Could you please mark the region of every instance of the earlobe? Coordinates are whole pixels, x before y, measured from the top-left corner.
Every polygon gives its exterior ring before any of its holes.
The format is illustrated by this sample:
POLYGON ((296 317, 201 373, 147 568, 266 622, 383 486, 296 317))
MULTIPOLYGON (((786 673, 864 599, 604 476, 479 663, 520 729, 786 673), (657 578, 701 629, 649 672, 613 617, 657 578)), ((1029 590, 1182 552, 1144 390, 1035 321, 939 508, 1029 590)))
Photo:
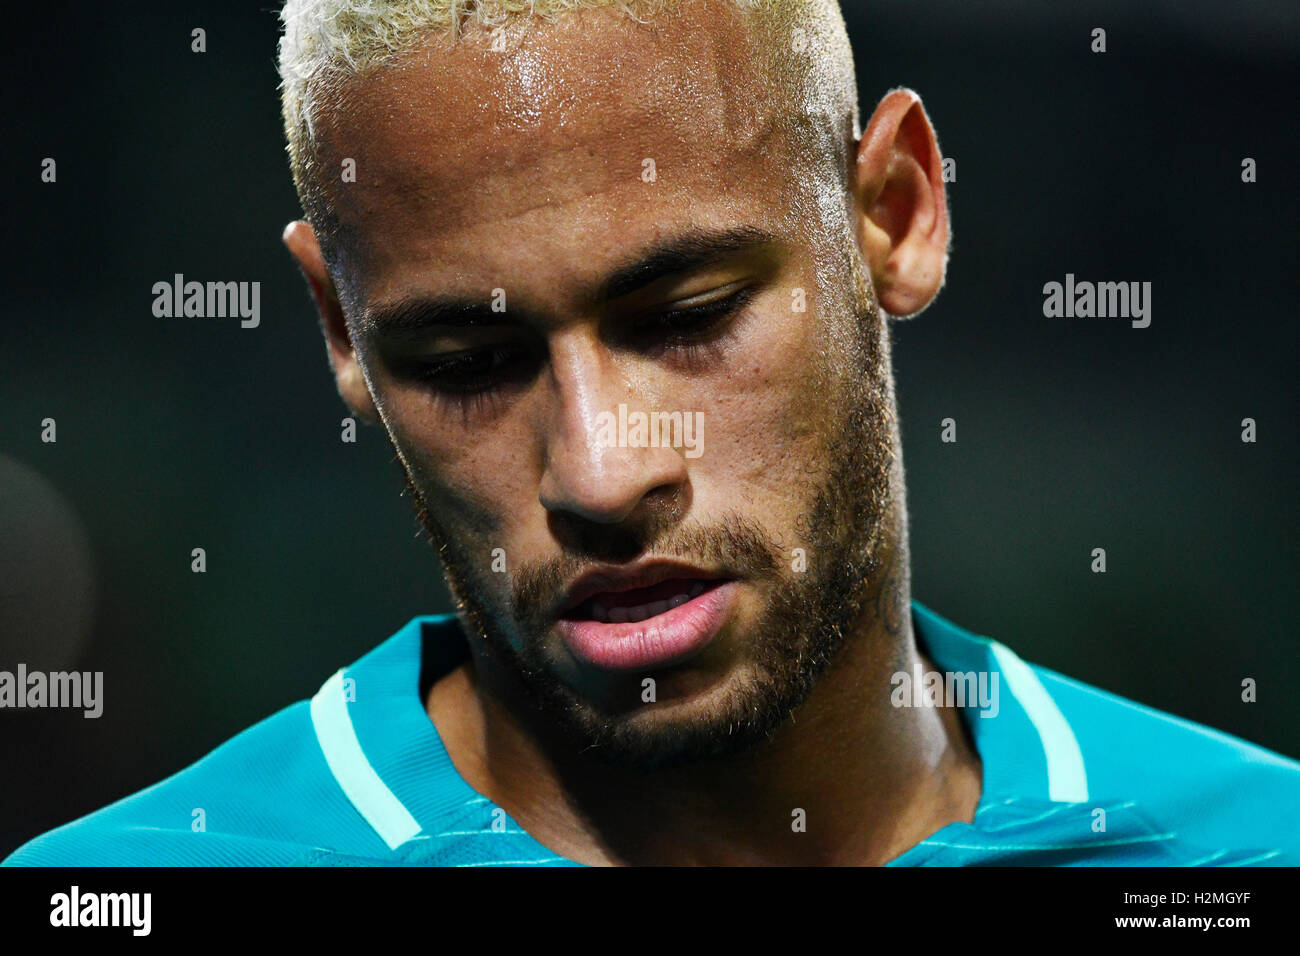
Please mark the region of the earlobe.
POLYGON ((344 313, 313 229, 307 222, 299 220, 288 224, 283 235, 283 241, 305 277, 317 308, 331 366, 340 396, 353 414, 371 424, 379 423, 379 416, 352 344, 344 313))
POLYGON ((893 317, 906 317, 921 311, 935 298, 944 281, 950 236, 941 156, 935 136, 918 94, 901 88, 888 94, 878 105, 859 144, 855 168, 858 209, 857 236, 882 308, 893 317))

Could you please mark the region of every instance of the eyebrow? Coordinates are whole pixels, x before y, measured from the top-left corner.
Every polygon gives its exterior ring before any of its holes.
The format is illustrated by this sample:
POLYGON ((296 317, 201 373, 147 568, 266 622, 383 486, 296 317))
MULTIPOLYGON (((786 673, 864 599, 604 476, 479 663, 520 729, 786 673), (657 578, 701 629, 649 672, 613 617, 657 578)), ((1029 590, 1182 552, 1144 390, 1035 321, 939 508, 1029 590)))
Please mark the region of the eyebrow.
POLYGON ((611 301, 625 296, 663 278, 704 268, 724 259, 778 243, 780 238, 775 234, 754 226, 742 226, 718 231, 694 230, 654 245, 638 254, 633 260, 617 267, 604 281, 596 298, 600 301, 611 301))
MULTIPOLYGON (((615 267, 600 283, 591 299, 592 305, 617 300, 664 278, 699 270, 731 257, 763 249, 782 241, 777 234, 754 226, 747 225, 719 230, 696 229, 653 243, 615 267)), ((392 339, 415 339, 438 327, 499 326, 516 323, 530 314, 527 310, 512 306, 509 313, 493 312, 490 301, 441 296, 415 296, 365 311, 359 324, 364 335, 392 339)))

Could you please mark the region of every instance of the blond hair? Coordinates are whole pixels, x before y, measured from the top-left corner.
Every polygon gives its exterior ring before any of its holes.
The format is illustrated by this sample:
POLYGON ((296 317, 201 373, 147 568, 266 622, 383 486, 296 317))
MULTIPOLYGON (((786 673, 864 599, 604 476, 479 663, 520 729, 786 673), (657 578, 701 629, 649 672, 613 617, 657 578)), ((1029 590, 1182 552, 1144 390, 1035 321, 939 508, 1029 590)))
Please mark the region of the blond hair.
MULTIPOLYGON (((325 105, 318 94, 335 89, 344 79, 382 68, 436 34, 457 37, 470 23, 493 29, 534 17, 550 20, 582 10, 611 9, 643 23, 666 10, 678 10, 689 0, 287 0, 280 14, 284 29, 279 44, 282 110, 291 168, 302 205, 317 231, 333 232, 328 202, 313 175, 314 113, 325 105)), ((802 55, 801 79, 782 76, 802 103, 818 100, 818 111, 836 114, 857 138, 860 126, 853 58, 838 0, 724 0, 740 12, 758 14, 768 35, 792 44, 802 55), (793 87, 811 83, 818 88, 795 91, 793 87)), ((768 65, 780 72, 780 64, 792 59, 783 52, 768 65)))

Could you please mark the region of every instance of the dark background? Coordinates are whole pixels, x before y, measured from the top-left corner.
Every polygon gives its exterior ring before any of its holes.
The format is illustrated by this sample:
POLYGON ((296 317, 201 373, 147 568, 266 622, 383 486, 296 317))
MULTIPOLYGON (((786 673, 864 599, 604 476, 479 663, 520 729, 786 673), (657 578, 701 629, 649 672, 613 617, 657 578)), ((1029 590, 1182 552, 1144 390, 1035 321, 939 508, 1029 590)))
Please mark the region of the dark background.
MULTIPOLYGON (((955 236, 946 289, 925 314, 894 327, 917 599, 958 623, 1067 675, 1300 757, 1296 615, 1296 70, 1300 9, 1295 3, 941 2, 845 3, 866 117, 892 85, 920 91, 958 180, 948 186, 955 236), (1126 319, 1044 319, 1041 286, 1070 272, 1079 279, 1153 282, 1151 327, 1133 330, 1126 319), (939 443, 939 420, 957 419, 958 443, 939 443), (1094 26, 1107 28, 1108 53, 1089 52, 1094 26), (1090 573, 1092 548, 1107 549, 1108 573, 1090 573), (1243 677, 1259 681, 1258 703, 1240 702, 1243 677), (1240 442, 1242 418, 1258 420, 1258 443, 1240 442), (1259 182, 1242 184, 1241 160, 1256 158, 1259 182)), ((0 709, 0 857, 31 837, 175 773, 238 731, 299 698, 416 615, 446 609, 437 561, 422 540, 386 441, 373 428, 342 444, 338 401, 307 292, 278 237, 298 211, 283 149, 275 66, 278 4, 222 2, 103 8, 45 5, 42 22, 8 35, 5 55, 7 256, 0 338, 0 669, 105 671, 105 714, 0 709), (261 281, 261 327, 243 330, 236 319, 155 319, 151 286, 180 272, 190 279, 261 281), (207 574, 190 573, 191 548, 207 549, 207 574), (207 53, 190 53, 192 27, 207 29, 207 53), (40 182, 40 161, 57 159, 57 184, 40 182), (57 419, 57 444, 40 442, 43 418, 57 419)))

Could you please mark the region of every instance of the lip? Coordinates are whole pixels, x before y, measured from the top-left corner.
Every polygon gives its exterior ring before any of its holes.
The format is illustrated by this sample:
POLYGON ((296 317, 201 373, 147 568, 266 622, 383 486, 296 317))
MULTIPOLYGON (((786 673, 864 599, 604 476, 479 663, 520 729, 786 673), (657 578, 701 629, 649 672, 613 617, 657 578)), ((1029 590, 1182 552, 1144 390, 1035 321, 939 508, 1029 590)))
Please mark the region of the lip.
POLYGON ((591 571, 580 576, 564 591, 552 610, 552 615, 557 618, 573 610, 590 598, 602 592, 617 592, 649 587, 670 579, 697 580, 718 580, 727 576, 721 573, 707 571, 693 566, 671 561, 655 561, 631 568, 605 568, 591 571))
MULTIPOLYGON (((614 623, 591 620, 559 619, 557 625, 561 638, 572 655, 584 664, 604 671, 633 671, 660 668, 681 662, 699 652, 715 639, 728 619, 738 590, 738 581, 726 580, 683 604, 641 621, 614 623)), ((666 574, 643 585, 628 585, 624 587, 647 586, 682 575, 666 574)), ((599 586, 587 596, 611 589, 599 586)))

